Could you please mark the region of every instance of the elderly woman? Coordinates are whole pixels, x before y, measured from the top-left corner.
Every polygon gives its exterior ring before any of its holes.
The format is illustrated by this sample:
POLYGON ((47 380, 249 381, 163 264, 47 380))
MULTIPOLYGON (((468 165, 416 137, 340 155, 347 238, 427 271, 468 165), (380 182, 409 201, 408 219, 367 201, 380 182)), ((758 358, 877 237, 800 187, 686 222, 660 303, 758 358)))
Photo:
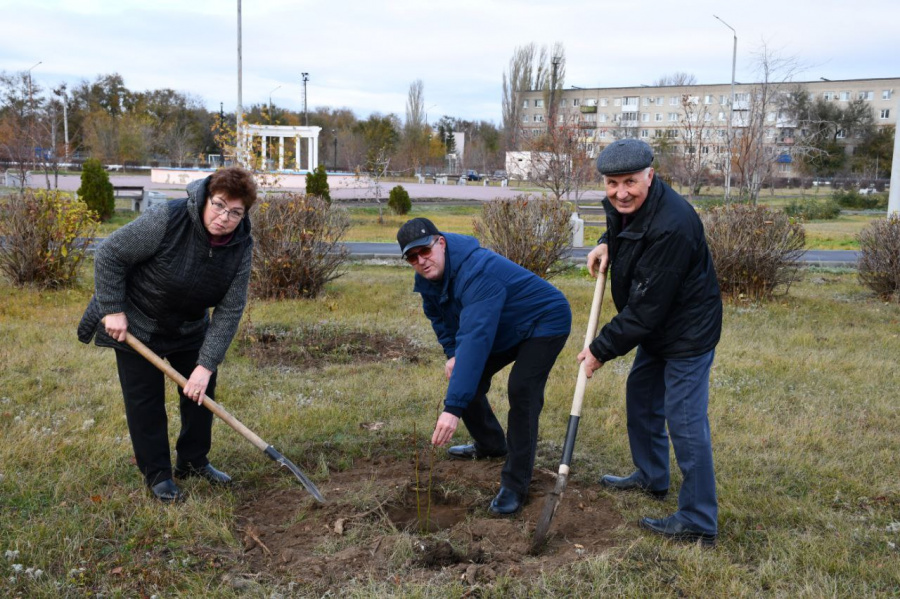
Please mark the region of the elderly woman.
POLYGON ((258 196, 253 176, 243 168, 229 167, 187 186, 188 197, 152 208, 131 223, 112 233, 98 248, 95 259, 95 291, 79 327, 79 339, 88 344, 96 332, 96 345, 115 348, 120 383, 123 391, 127 421, 137 463, 154 497, 166 503, 184 498, 172 478, 198 476, 215 485, 230 485, 231 478, 211 465, 207 457, 211 444, 212 413, 201 405, 204 394, 214 399, 216 372, 234 336, 245 306, 251 270, 252 245, 251 228, 247 213, 258 196), (125 344, 126 330, 145 343, 189 380, 180 394, 181 431, 176 443, 177 459, 173 470, 169 449, 163 373, 125 344))

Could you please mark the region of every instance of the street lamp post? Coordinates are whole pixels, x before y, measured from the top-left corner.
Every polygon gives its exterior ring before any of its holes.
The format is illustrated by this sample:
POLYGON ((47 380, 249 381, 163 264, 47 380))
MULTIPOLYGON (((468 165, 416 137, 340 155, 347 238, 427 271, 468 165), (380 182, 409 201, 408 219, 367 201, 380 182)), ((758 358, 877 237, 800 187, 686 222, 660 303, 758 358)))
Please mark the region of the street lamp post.
POLYGON ((303 84, 303 99, 304 121, 304 126, 308 126, 307 100, 307 83, 309 78, 308 73, 304 72, 302 74, 301 72, 303 84))
POLYGON ((336 130, 332 128, 333 141, 334 151, 333 169, 336 173, 337 169, 337 141, 336 130))
POLYGON ((717 16, 712 16, 721 22, 733 32, 733 58, 732 63, 731 94, 729 120, 727 128, 728 144, 728 157, 726 165, 725 188, 725 198, 726 204, 729 200, 731 183, 731 172, 733 156, 733 141, 732 134, 735 94, 734 90, 735 80, 737 40, 736 32, 733 27, 717 16))
POLYGON ((276 91, 282 87, 282 85, 278 85, 278 86, 272 89, 269 93, 269 120, 271 125, 273 120, 272 114, 273 115, 272 93, 276 91))
POLYGON ((243 158, 242 107, 242 29, 241 0, 237 0, 237 7, 237 85, 238 83, 237 96, 236 127, 236 151, 237 155, 236 160, 239 165, 243 165, 243 158))
POLYGON ((35 169, 34 138, 34 121, 35 117, 34 113, 33 90, 31 70, 42 64, 41 60, 27 70, 30 112, 29 129, 29 133, 31 148, 32 171, 35 169))

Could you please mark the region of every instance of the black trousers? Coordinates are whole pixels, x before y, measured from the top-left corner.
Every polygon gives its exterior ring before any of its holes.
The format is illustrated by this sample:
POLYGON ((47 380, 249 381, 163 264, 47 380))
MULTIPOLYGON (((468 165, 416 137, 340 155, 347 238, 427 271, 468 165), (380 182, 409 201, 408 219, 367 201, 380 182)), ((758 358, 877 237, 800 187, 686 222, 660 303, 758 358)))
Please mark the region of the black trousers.
MULTIPOLYGON (((168 437, 168 424, 165 406, 165 382, 163 373, 140 355, 116 349, 118 373, 123 392, 127 421, 137 464, 148 487, 173 477, 168 437)), ((179 388, 181 429, 176 445, 178 466, 199 468, 209 463, 207 456, 211 446, 212 412, 185 397, 179 388)), ((196 366, 199 350, 189 350, 164 356, 177 371, 188 379, 196 366)), ((206 391, 207 396, 214 398, 217 373, 213 373, 206 391)))
POLYGON ((509 452, 501 474, 501 485, 523 495, 527 495, 533 471, 538 437, 539 418, 544 404, 544 389, 550 372, 567 339, 567 334, 558 336, 531 338, 506 351, 490 355, 487 361, 474 398, 462 415, 462 420, 472 436, 478 450, 487 453, 502 453, 505 449, 509 452), (487 398, 493 376, 507 365, 514 362, 508 381, 509 410, 506 436, 491 408, 487 398))

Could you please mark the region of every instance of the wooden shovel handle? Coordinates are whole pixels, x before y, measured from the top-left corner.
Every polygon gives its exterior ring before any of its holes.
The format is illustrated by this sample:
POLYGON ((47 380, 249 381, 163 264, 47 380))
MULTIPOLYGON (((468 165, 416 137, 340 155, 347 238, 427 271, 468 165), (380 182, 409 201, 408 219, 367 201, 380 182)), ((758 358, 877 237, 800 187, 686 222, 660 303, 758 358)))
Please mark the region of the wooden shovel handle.
MULTIPOLYGON (((588 348, 590 344, 596 336, 603 297, 605 292, 606 276, 606 272, 600 272, 597 277, 585 339, 584 348, 588 348)), ((570 415, 576 417, 580 416, 586 384, 588 379, 582 363, 579 367, 579 372, 573 399, 573 403, 570 415)))
MULTIPOLYGON (((259 449, 263 451, 267 450, 268 444, 212 399, 204 394, 202 405, 208 409, 232 428, 248 440, 259 449)), ((183 389, 187 382, 186 378, 139 340, 130 333, 126 332, 126 343, 160 370, 170 379, 183 389)))

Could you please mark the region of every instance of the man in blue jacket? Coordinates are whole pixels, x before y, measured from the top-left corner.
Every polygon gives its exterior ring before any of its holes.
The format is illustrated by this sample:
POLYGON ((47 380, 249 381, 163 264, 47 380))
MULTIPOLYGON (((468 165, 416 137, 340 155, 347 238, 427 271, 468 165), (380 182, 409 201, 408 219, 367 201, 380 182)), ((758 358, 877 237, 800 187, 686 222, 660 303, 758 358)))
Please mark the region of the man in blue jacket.
POLYGON ((450 441, 461 418, 475 443, 450 447, 447 454, 456 459, 480 459, 506 456, 499 492, 488 509, 496 515, 514 514, 522 508, 527 495, 533 469, 538 435, 538 423, 544 400, 544 388, 551 369, 565 344, 571 327, 571 313, 567 300, 559 290, 527 270, 480 245, 474 237, 440 232, 429 219, 415 217, 398 230, 397 238, 403 257, 416 271, 414 290, 422 295, 424 310, 448 359, 444 372, 449 380, 443 412, 438 419, 432 438, 433 445, 442 446, 450 441), (486 398, 493 375, 514 361, 508 381, 509 411, 506 436, 486 398))
POLYGON ((627 429, 635 471, 627 476, 604 475, 600 486, 619 491, 638 490, 662 500, 669 488, 669 439, 683 476, 676 512, 665 518, 642 518, 641 527, 669 538, 714 545, 717 537, 717 499, 708 413, 709 376, 722 325, 722 303, 714 266, 701 221, 693 207, 654 174, 652 149, 643 141, 629 139, 612 142, 598 157, 597 168, 603 176, 608 198, 604 200, 608 229, 587 259, 592 275, 611 266, 611 291, 618 313, 579 356, 589 376, 605 363, 638 348, 626 384, 627 429))

